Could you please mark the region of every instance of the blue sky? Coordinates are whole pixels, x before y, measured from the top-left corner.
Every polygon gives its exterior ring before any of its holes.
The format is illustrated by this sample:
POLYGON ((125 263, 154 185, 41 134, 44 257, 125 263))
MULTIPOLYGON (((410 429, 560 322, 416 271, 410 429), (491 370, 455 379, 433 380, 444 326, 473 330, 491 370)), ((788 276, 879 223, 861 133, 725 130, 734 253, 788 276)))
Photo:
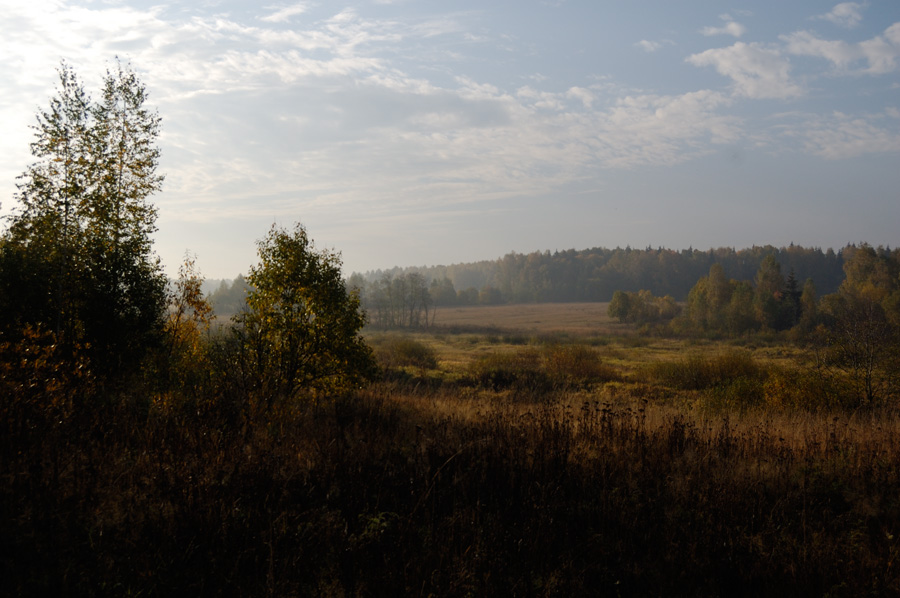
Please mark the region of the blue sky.
POLYGON ((0 0, 0 212, 14 208, 15 179, 29 162, 30 125, 55 91, 57 65, 65 58, 92 91, 116 56, 132 62, 163 119, 161 171, 167 175, 163 192, 152 199, 159 209, 157 251, 172 274, 187 249, 195 254, 203 275, 229 279, 256 261, 255 242, 274 224, 303 223, 318 246, 340 250, 346 272, 494 259, 512 251, 624 246, 673 248, 796 244, 840 248, 851 241, 900 246, 900 2, 893 0, 836 3, 806 0, 737 2, 460 1, 380 0, 353 2, 122 1, 0 0))

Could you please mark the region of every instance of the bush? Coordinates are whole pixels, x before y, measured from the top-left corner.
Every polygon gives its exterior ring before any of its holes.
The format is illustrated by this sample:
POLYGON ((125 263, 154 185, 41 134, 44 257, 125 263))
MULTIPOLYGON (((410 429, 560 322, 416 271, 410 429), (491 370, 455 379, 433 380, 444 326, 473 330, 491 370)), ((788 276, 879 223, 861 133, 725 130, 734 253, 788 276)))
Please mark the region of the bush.
POLYGON ((400 338, 394 337, 385 341, 376 348, 376 356, 379 363, 386 368, 414 367, 421 369, 436 369, 438 365, 436 353, 433 348, 419 341, 409 338, 400 338))
POLYGON ((763 381, 756 377, 739 376, 708 389, 704 394, 701 401, 702 406, 713 411, 725 411, 732 410, 740 412, 758 406, 763 402, 764 394, 763 381))
POLYGON ((555 345, 545 348, 543 355, 543 364, 549 378, 557 384, 585 386, 597 382, 605 382, 618 379, 616 372, 610 367, 603 364, 599 354, 589 346, 578 344, 569 345, 555 345))
POLYGON ((535 392, 546 392, 552 388, 552 382, 544 370, 540 353, 534 349, 530 348, 511 353, 495 353, 480 358, 470 365, 469 372, 471 378, 476 385, 495 391, 508 390, 535 392))
POLYGON ((550 344, 539 348, 526 348, 510 353, 495 353, 476 360, 468 369, 473 384, 495 391, 508 390, 536 392, 545 392, 574 386, 586 387, 594 383, 611 381, 620 378, 614 369, 603 364, 599 354, 589 346, 578 344, 550 344))
POLYGON ((847 407, 848 401, 842 400, 842 396, 849 396, 841 392, 836 383, 825 378, 814 371, 797 368, 779 368, 771 371, 764 384, 764 399, 767 406, 782 410, 830 411, 847 407))
POLYGON ((653 364, 647 371, 648 376, 661 384, 683 390, 701 390, 727 386, 737 379, 760 380, 764 377, 764 371, 753 359, 750 353, 741 351, 728 351, 717 356, 707 357, 692 355, 683 360, 653 364))
POLYGON ((39 441, 50 430, 65 424, 74 413, 76 402, 92 392, 95 382, 82 346, 77 343, 66 343, 50 331, 26 325, 16 340, 8 340, 0 334, 0 418, 2 435, 11 447, 16 439, 28 438, 39 441))

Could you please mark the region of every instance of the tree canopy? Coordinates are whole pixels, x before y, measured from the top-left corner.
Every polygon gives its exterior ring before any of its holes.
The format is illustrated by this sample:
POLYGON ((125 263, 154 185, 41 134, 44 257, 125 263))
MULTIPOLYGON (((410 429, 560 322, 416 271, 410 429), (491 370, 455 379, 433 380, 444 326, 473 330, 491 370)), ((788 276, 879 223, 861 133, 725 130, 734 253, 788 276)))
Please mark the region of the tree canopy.
POLYGON ((316 249, 303 226, 298 224, 290 231, 274 226, 258 244, 259 264, 251 268, 247 278, 250 288, 247 298, 247 310, 235 316, 235 333, 239 336, 242 350, 239 366, 245 379, 269 402, 277 398, 291 398, 308 391, 331 393, 353 387, 372 374, 375 367, 371 350, 359 333, 366 322, 356 292, 349 292, 342 278, 338 253, 316 249))
POLYGON ((71 66, 62 63, 59 69, 59 86, 48 110, 38 112, 31 149, 35 161, 23 172, 16 196, 18 205, 10 220, 0 248, 0 329, 9 330, 26 324, 42 326, 69 340, 84 339, 96 368, 112 373, 137 360, 159 337, 164 319, 166 278, 152 248, 151 234, 156 231, 156 209, 147 199, 162 188, 163 175, 158 174, 160 117, 146 105, 147 89, 130 67, 119 63, 105 74, 100 100, 92 101, 71 66))

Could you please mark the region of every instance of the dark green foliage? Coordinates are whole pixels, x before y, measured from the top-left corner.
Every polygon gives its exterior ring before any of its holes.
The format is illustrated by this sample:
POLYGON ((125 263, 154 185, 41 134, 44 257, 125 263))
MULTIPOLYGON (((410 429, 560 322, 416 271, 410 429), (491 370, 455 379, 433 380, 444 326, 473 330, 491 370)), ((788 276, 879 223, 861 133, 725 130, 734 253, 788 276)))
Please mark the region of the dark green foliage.
POLYGON ((441 279, 433 279, 429 291, 436 306, 448 306, 458 304, 458 295, 452 281, 449 278, 445 277, 441 279))
POLYGON ((628 321, 631 310, 631 302, 632 294, 628 293, 624 291, 618 290, 613 295, 608 308, 608 315, 612 318, 616 318, 622 323, 628 321))
POLYGON ((782 306, 784 298, 783 291, 786 284, 781 273, 781 268, 774 255, 770 254, 763 260, 755 277, 755 286, 754 307, 757 321, 763 328, 776 330, 781 329, 782 323, 781 314, 783 310, 782 306))
POLYGON ((72 69, 63 63, 59 71, 60 85, 48 111, 39 113, 31 149, 36 161, 27 168, 18 187, 18 208, 11 218, 0 250, 0 308, 0 329, 10 332, 29 324, 50 329, 70 343, 81 339, 96 371, 109 377, 131 368, 159 341, 164 317, 166 280, 151 245, 157 211, 146 199, 161 188, 163 177, 156 173, 160 153, 155 143, 159 133, 159 116, 145 107, 146 90, 133 71, 118 64, 116 71, 106 73, 101 100, 91 102, 72 69))
POLYGON ((752 284, 742 281, 726 279, 724 268, 719 264, 714 264, 710 269, 709 275, 701 278, 689 292, 685 317, 673 327, 680 331, 734 336, 754 332, 784 331, 802 325, 798 335, 809 331, 816 321, 815 289, 810 280, 800 292, 793 270, 786 281, 781 274, 781 267, 772 253, 763 259, 752 284))
POLYGON ((793 270, 791 270, 788 277, 785 282, 782 293, 781 309, 779 315, 779 329, 788 329, 797 325, 803 316, 804 304, 802 300, 803 291, 800 287, 793 270))
POLYGON ((41 324, 56 330, 57 325, 70 310, 63 310, 58 295, 53 288, 58 277, 59 268, 54 259, 46 259, 46 247, 38 247, 36 243, 24 244, 11 241, 3 237, 0 241, 0 328, 6 335, 15 334, 28 324, 41 324))
POLYGON ((838 292, 822 298, 820 309, 825 324, 811 340, 818 351, 820 371, 824 376, 832 377, 837 376, 846 381, 859 406, 870 407, 900 397, 900 297, 900 251, 893 252, 864 245, 852 251, 845 265, 846 278, 838 292))

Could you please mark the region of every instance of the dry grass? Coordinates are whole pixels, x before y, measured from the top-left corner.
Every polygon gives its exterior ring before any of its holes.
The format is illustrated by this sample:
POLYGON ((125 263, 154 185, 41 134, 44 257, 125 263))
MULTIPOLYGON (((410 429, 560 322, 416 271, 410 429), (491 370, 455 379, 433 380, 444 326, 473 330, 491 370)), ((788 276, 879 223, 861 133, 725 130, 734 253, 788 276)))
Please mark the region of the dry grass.
POLYGON ((239 388, 195 400, 138 387, 83 403, 64 422, 55 416, 14 427, 0 443, 0 557, 1 595, 486 596, 666 595, 671 596, 867 596, 900 594, 900 418, 895 410, 811 412, 796 405, 780 408, 764 402, 741 411, 711 400, 735 389, 725 378, 760 380, 774 368, 786 381, 797 350, 772 344, 691 342, 608 334, 611 329, 588 327, 564 306, 544 306, 543 316, 516 314, 503 308, 470 308, 459 332, 371 333, 370 337, 387 370, 385 378, 367 389, 321 403, 276 403, 267 414, 246 409, 256 398, 239 388), (564 313, 565 327, 539 318, 564 313), (707 376, 702 384, 683 383, 693 373, 707 376))
POLYGON ((791 414, 708 415, 603 390, 562 393, 555 402, 521 402, 509 393, 469 389, 424 390, 387 383, 318 409, 289 409, 236 427, 216 411, 152 413, 107 404, 87 429, 54 437, 62 453, 43 443, 9 456, 0 465, 6 482, 0 492, 3 511, 0 571, 10 595, 250 595, 254 596, 495 595, 526 596, 648 595, 720 596, 751 595, 897 595, 900 575, 894 564, 900 551, 900 421, 893 415, 818 416, 791 414))
POLYGON ((627 328, 607 315, 608 303, 564 303, 562 304, 532 304, 487 306, 442 307, 436 311, 435 325, 439 327, 469 327, 477 329, 495 328, 529 334, 542 333, 567 333, 578 336, 611 334, 623 331, 627 328))

